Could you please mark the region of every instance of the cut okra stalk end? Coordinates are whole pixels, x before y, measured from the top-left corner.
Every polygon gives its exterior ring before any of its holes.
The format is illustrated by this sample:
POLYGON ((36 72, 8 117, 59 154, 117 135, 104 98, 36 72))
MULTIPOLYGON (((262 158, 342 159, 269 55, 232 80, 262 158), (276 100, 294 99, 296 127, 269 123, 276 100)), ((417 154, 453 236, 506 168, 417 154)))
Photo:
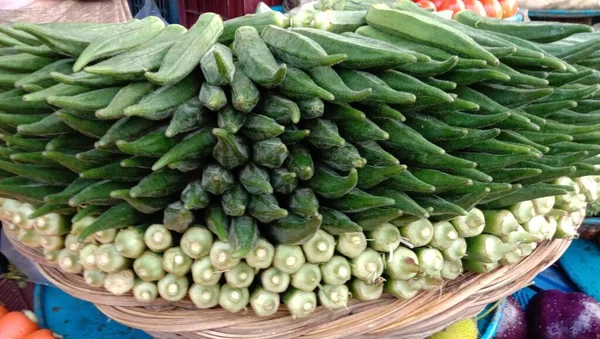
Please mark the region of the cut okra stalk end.
POLYGON ((163 278, 159 280, 157 285, 160 296, 164 299, 168 301, 178 301, 184 298, 187 293, 188 289, 189 282, 187 276, 179 277, 173 274, 166 274, 163 278))
POLYGON ((194 259, 198 259, 203 257, 209 254, 211 248, 213 243, 213 234, 207 229, 203 227, 191 227, 186 230, 180 241, 180 245, 185 254, 194 259))
POLYGON ((519 223, 514 216, 509 210, 488 210, 483 212, 485 219, 485 223, 484 232, 486 233, 493 234, 499 236, 505 236, 517 230, 519 226, 519 223))
POLYGON ((291 279, 290 275, 284 272, 280 271, 274 267, 272 267, 262 272, 261 277, 261 283, 264 288, 269 291, 276 293, 283 293, 288 287, 290 283, 291 279))
POLYGON ((411 250, 404 247, 398 247, 389 257, 386 263, 385 271, 391 278, 399 280, 407 280, 416 276, 421 270, 419 263, 419 259, 416 253, 411 250))
POLYGON ((434 277, 439 275, 443 267, 443 262, 444 262, 442 254, 439 250, 432 248, 418 248, 416 252, 421 270, 423 273, 429 276, 434 277))
POLYGON ((462 261, 458 260, 459 261, 453 261, 445 260, 441 271, 441 277, 445 279, 452 280, 453 280, 457 278, 462 274, 463 270, 462 261))
POLYGON ((85 270, 84 273, 84 281, 89 285, 95 287, 102 287, 104 286, 104 282, 107 275, 105 272, 98 270, 85 270))
POLYGON ((483 234, 476 237, 466 239, 467 243, 467 259, 477 261, 484 263, 493 263, 497 262, 506 254, 516 249, 519 245, 512 243, 505 243, 497 236, 487 234, 483 234))
POLYGON ((167 273, 171 273, 177 276, 183 276, 189 272, 191 268, 192 264, 192 259, 185 254, 180 247, 174 247, 167 250, 163 255, 163 268, 167 273))
POLYGON ((257 269, 265 269, 271 266, 274 257, 275 251, 275 247, 269 242, 264 239, 259 239, 254 249, 249 252, 246 256, 245 259, 248 265, 257 269))
POLYGON ((213 266, 220 270, 226 270, 231 268, 237 265, 240 261, 240 259, 236 259, 232 257, 233 249, 229 243, 219 241, 215 241, 210 251, 210 259, 213 266))
POLYGON ((452 244, 459 236, 454 227, 449 221, 443 221, 433 224, 433 235, 432 239, 429 244, 429 245, 441 250, 449 248, 452 244))
POLYGON ((293 319, 301 319, 306 317, 313 313, 316 309, 317 305, 317 298, 315 292, 307 292, 295 289, 290 290, 284 297, 284 302, 293 319))
POLYGON ((252 294, 250 300, 250 304, 254 312, 259 316, 268 316, 272 315, 277 312, 280 304, 280 297, 278 293, 271 292, 259 287, 252 294))
POLYGON ((236 313, 246 308, 249 302, 249 292, 247 288, 236 288, 226 284, 221 287, 219 298, 219 305, 223 308, 233 313, 236 313))
POLYGON ((173 242, 173 238, 170 230, 167 229, 164 225, 160 224, 153 224, 147 228, 144 234, 144 241, 147 247, 151 250, 155 252, 162 252, 170 248, 173 242))
POLYGON ((233 287, 240 288, 249 287, 252 283, 254 279, 255 273, 254 269, 244 262, 240 262, 239 264, 230 269, 225 272, 225 277, 228 284, 233 287))
POLYGON ((335 239, 333 236, 322 230, 318 230, 312 238, 302 245, 302 247, 305 257, 308 262, 316 264, 326 262, 332 258, 335 248, 335 239))
POLYGON ((368 282, 358 279, 353 279, 351 283, 351 288, 352 296, 357 299, 361 301, 366 301, 379 299, 383 293, 384 285, 383 283, 376 283, 368 282))
POLYGON ((338 237, 337 244, 336 248, 338 252, 349 258, 355 258, 363 252, 367 247, 367 240, 365 234, 362 232, 346 232, 348 233, 343 233, 338 237))
POLYGON ((322 277, 320 269, 317 265, 308 263, 302 266, 296 273, 292 275, 291 285, 296 288, 305 291, 309 292, 314 290, 320 283, 322 277))
POLYGON ((367 249, 360 255, 356 258, 352 259, 351 263, 352 271, 352 275, 357 278, 365 281, 369 281, 373 282, 377 281, 382 274, 384 269, 384 262, 381 254, 371 249, 367 249))
POLYGON ((66 249, 64 249, 59 252, 57 259, 60 268, 64 271, 68 273, 74 273, 78 274, 82 272, 83 268, 79 262, 79 257, 66 249))
POLYGON ((533 218, 536 214, 533 203, 532 201, 523 201, 509 207, 509 209, 514 216, 517 221, 521 224, 526 222, 533 218))
POLYGON ((554 236, 557 238, 574 238, 578 236, 576 225, 572 217, 568 215, 564 215, 557 218, 557 228, 554 236))
POLYGON ((119 272, 107 274, 104 281, 104 288, 111 293, 118 296, 123 295, 131 290, 133 287, 135 279, 135 274, 130 270, 124 270, 119 272))
POLYGON ((326 308, 330 310, 334 310, 339 309, 346 308, 350 297, 350 291, 346 285, 327 285, 327 284, 320 287, 318 293, 318 298, 320 303, 326 308))
MULTIPOLYGON (((401 240, 401 236, 400 232, 398 228, 392 224, 388 223, 384 223, 374 228, 369 234, 371 242, 369 243, 370 247, 377 251, 382 252, 392 252, 400 246, 401 240)), ((426 227, 422 231, 429 231, 426 227)))
POLYGON ((281 271, 289 274, 293 274, 299 270, 305 263, 306 259, 301 247, 296 245, 278 245, 276 248, 274 257, 273 262, 273 266, 281 271))
POLYGON ((139 279, 135 281, 133 288, 133 294, 136 300, 142 302, 147 303, 155 301, 158 295, 158 288, 156 284, 152 282, 147 282, 139 279))
POLYGON ((220 286, 217 284, 206 286, 195 284, 189 289, 189 294, 190 298, 196 307, 203 309, 211 308, 218 305, 220 292, 220 286))
POLYGON ((467 249, 467 244, 465 238, 460 237, 453 242, 453 244, 449 248, 442 251, 443 256, 445 260, 454 261, 459 260, 466 255, 467 249))
POLYGON ((350 264, 347 259, 342 256, 334 256, 331 260, 326 263, 321 264, 320 268, 322 273, 322 278, 325 284, 334 285, 341 285, 346 283, 351 277, 351 268, 350 264))
POLYGON ((212 264, 209 257, 205 257, 201 259, 197 259, 192 265, 191 270, 193 280, 196 284, 206 286, 213 285, 218 283, 222 276, 222 272, 217 270, 212 264))
POLYGON ((415 278, 412 279, 406 280, 389 279, 385 282, 384 289, 389 293, 400 299, 408 300, 414 298, 423 286, 422 280, 415 278))
POLYGON ((451 222, 460 236, 465 238, 477 236, 483 232, 485 225, 485 217, 482 211, 476 208, 472 208, 465 216, 459 216, 453 219, 451 222))
POLYGON ((133 264, 133 268, 136 273, 138 277, 145 281, 156 281, 162 279, 166 273, 163 269, 162 264, 162 255, 149 251, 145 251, 141 256, 136 259, 133 264))
POLYGON ((433 236, 433 224, 427 219, 421 219, 416 221, 411 222, 405 226, 401 227, 400 230, 401 235, 405 238, 408 243, 415 247, 419 247, 424 246, 432 240, 433 236))

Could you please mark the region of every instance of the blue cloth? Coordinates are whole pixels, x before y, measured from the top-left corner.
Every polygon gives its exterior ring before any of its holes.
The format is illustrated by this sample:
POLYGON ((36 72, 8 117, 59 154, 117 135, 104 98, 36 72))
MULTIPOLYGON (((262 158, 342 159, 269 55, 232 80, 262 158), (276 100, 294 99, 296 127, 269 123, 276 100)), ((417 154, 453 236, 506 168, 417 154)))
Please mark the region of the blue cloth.
POLYGON ((65 339, 80 339, 84 337, 91 339, 152 339, 149 335, 144 332, 127 327, 116 322, 108 318, 97 309, 92 303, 71 297, 57 288, 38 284, 35 289, 34 302, 34 311, 40 323, 41 327, 50 329, 54 332, 61 335, 65 339))
POLYGON ((598 282, 598 272, 600 272, 600 248, 597 243, 582 239, 575 239, 567 250, 559 260, 560 265, 579 290, 599 301, 600 301, 600 285, 598 282))

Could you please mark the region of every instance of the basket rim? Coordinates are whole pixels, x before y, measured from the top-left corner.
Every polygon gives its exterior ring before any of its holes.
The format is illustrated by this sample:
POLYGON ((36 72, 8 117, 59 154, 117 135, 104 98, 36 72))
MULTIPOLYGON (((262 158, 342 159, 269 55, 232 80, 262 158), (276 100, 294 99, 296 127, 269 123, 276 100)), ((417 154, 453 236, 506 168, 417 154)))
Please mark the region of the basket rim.
POLYGON ((58 288, 75 297, 94 303, 101 312, 120 323, 149 332, 157 337, 178 338, 179 333, 186 333, 186 338, 333 338, 361 337, 368 335, 378 337, 423 338, 444 328, 454 321, 475 316, 487 305, 513 293, 530 282, 537 274, 555 262, 569 246, 571 239, 557 239, 540 243, 533 253, 516 264, 497 268, 486 274, 468 273, 457 279, 445 282, 441 289, 422 291, 411 300, 400 300, 387 294, 376 300, 365 302, 351 300, 346 309, 330 311, 321 306, 308 318, 293 320, 283 306, 271 317, 258 317, 251 311, 235 314, 218 307, 206 310, 197 309, 188 298, 174 303, 160 299, 150 304, 138 302, 131 293, 121 296, 115 296, 101 288, 95 288, 86 284, 81 275, 63 272, 54 265, 45 261, 40 249, 33 249, 20 244, 12 232, 4 231, 15 249, 38 264, 41 274, 58 288))

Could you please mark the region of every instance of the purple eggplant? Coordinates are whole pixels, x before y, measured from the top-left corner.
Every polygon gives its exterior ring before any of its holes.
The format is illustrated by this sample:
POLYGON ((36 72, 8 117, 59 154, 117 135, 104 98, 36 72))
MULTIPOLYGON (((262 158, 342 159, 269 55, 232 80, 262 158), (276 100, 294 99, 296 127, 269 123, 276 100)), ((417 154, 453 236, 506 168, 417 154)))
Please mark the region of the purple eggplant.
POLYGON ((600 303, 585 294, 579 293, 566 293, 556 290, 549 290, 540 292, 532 298, 527 307, 526 313, 528 324, 528 338, 537 339, 596 339, 600 338, 600 303))
POLYGON ((494 339, 527 339, 527 325, 525 312, 519 303, 510 295, 507 299, 506 305, 502 313, 501 319, 498 325, 497 331, 494 339))

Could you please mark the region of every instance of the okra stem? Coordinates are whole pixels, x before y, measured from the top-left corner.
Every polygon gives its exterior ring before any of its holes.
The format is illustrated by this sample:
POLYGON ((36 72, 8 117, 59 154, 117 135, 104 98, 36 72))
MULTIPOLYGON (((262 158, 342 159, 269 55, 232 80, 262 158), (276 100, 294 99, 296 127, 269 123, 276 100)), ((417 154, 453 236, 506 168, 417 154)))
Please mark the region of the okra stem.
POLYGON ((201 259, 197 259, 192 265, 191 270, 193 280, 195 284, 206 286, 214 285, 218 283, 222 276, 222 272, 218 270, 213 266, 209 257, 205 257, 201 259))
POLYGON ((171 247, 173 240, 172 236, 171 231, 167 229, 164 225, 160 224, 154 224, 147 228, 144 234, 144 240, 147 247, 151 250, 155 252, 162 252, 166 250, 171 247))
POLYGON ((133 288, 133 294, 136 300, 142 302, 148 302, 148 303, 153 301, 157 299, 158 293, 158 288, 155 282, 149 282, 138 279, 136 279, 133 288))
POLYGON ((509 209, 514 216, 517 221, 522 224, 528 221, 536 215, 536 213, 532 201, 523 201, 509 207, 509 209))
POLYGON ((476 208, 472 208, 465 216, 459 216, 451 221, 459 235, 464 238, 477 236, 483 232, 485 225, 485 217, 482 211, 476 208))
POLYGON ((350 264, 347 259, 341 256, 334 256, 331 260, 326 263, 322 264, 320 267, 322 274, 322 278, 325 283, 331 285, 342 285, 346 283, 351 277, 351 268, 350 264))
POLYGON ((357 299, 361 301, 366 301, 378 299, 380 298, 383 292, 383 284, 377 283, 366 282, 362 280, 358 279, 352 279, 351 286, 352 296, 357 299))
POLYGON ((302 266, 297 272, 292 275, 291 285, 296 288, 300 290, 309 292, 314 290, 320 283, 322 278, 321 273, 319 266, 313 264, 307 263, 302 266))
POLYGON ((184 298, 187 293, 188 289, 188 278, 184 276, 183 277, 179 277, 173 274, 166 274, 163 278, 159 280, 157 284, 159 293, 162 298, 168 301, 178 301, 184 298))
POLYGON ((269 316, 274 314, 278 310, 280 303, 280 298, 279 294, 268 291, 263 288, 259 287, 252 294, 250 298, 250 304, 255 313, 259 316, 269 316))
POLYGON ((275 252, 275 247, 271 243, 264 239, 259 239, 257 242, 256 247, 247 254, 245 258, 246 262, 252 267, 259 269, 265 269, 270 267, 273 261, 274 256, 275 252))
POLYGON ((485 223, 484 232, 486 233, 493 234, 499 236, 505 236, 517 230, 519 223, 511 212, 507 210, 489 210, 487 211, 483 211, 485 218, 485 223))
POLYGON ((393 279, 388 279, 385 283, 384 287, 387 292, 393 295, 398 298, 407 300, 413 298, 419 291, 422 287, 422 281, 418 279, 401 280, 393 279))
POLYGON ((135 280, 135 273, 131 270, 125 270, 121 271, 107 274, 104 281, 104 285, 105 289, 114 295, 118 296, 123 295, 128 292, 133 288, 135 280))
POLYGON ((119 253, 113 244, 103 244, 98 247, 95 254, 96 256, 96 264, 98 268, 107 273, 112 273, 120 271, 127 268, 131 263, 129 260, 119 254, 119 253))
POLYGON ((291 289, 293 290, 288 291, 284 297, 284 302, 287 308, 293 319, 299 319, 307 317, 315 311, 317 304, 317 298, 315 292, 307 292, 295 289, 291 289))
POLYGON ((108 244, 113 242, 116 236, 117 230, 118 229, 109 229, 101 231, 95 233, 94 235, 96 240, 99 242, 103 244, 108 244))
POLYGON ((84 281, 89 285, 95 287, 102 287, 104 286, 104 282, 107 275, 108 274, 100 270, 88 270, 86 269, 83 274, 84 278, 84 281))
POLYGON ((367 246, 367 242, 366 237, 363 232, 347 232, 340 235, 337 240, 337 244, 336 248, 339 253, 349 258, 355 258, 359 255, 365 250, 367 246))
POLYGON ((292 245, 278 245, 276 248, 274 257, 273 262, 273 266, 281 271, 289 274, 293 274, 299 270, 306 261, 304 254, 300 246, 292 245))
POLYGON ((182 237, 180 241, 180 245, 182 249, 186 255, 193 259, 199 259, 206 256, 210 253, 210 249, 213 243, 213 234, 207 229, 203 227, 191 227, 186 230, 182 237))
POLYGON ((459 261, 453 261, 445 260, 441 271, 441 277, 445 279, 452 280, 456 279, 463 272, 462 261, 458 260, 459 261))
POLYGON ((146 251, 139 257, 134 261, 133 266, 134 270, 138 277, 145 281, 156 281, 162 279, 166 273, 162 266, 162 255, 150 251, 146 251))
POLYGON ((183 276, 187 274, 190 270, 192 265, 192 259, 185 254, 180 247, 173 247, 164 252, 162 265, 164 270, 168 273, 173 274, 177 276, 183 276))
POLYGON ((220 241, 215 241, 210 251, 210 259, 213 266, 220 270, 224 271, 229 269, 237 265, 240 261, 240 259, 234 259, 232 256, 233 249, 229 243, 225 243, 220 241))
POLYGON ((64 271, 68 273, 74 273, 78 274, 82 272, 84 267, 79 263, 79 259, 78 255, 72 253, 66 249, 62 249, 59 253, 57 259, 60 268, 64 271))
POLYGON ((460 237, 454 241, 450 248, 443 250, 442 253, 445 260, 453 261, 457 261, 466 255, 467 248, 467 244, 465 238, 460 237))
POLYGON ((261 282, 263 287, 267 290, 276 293, 283 293, 288 287, 291 279, 289 274, 280 271, 274 267, 272 267, 262 272, 261 277, 261 282))
POLYGON ((407 280, 413 278, 421 269, 419 265, 419 259, 416 253, 411 250, 404 247, 398 247, 390 256, 386 264, 385 271, 391 278, 398 280, 407 280))
POLYGON ((221 287, 219 298, 219 305, 223 308, 233 313, 236 313, 246 308, 248 304, 249 300, 249 293, 248 288, 236 288, 226 284, 221 287))
POLYGON ((218 305, 220 290, 220 286, 217 284, 207 286, 203 285, 193 284, 189 291, 190 298, 196 307, 203 309, 211 308, 218 305))
POLYGON ((64 242, 65 238, 62 236, 41 236, 40 239, 40 244, 44 249, 49 250, 58 250, 64 248, 65 244, 64 242))
POLYGON ((384 263, 381 254, 371 249, 367 249, 360 255, 358 257, 351 260, 352 274, 355 277, 359 279, 371 282, 375 282, 382 274, 384 269, 384 263))
POLYGON ((429 245, 441 250, 449 248, 458 237, 458 234, 451 223, 447 221, 444 221, 433 224, 433 237, 429 245))
POLYGON ((252 283, 254 279, 255 274, 254 269, 244 262, 240 262, 235 266, 231 268, 225 272, 225 277, 228 284, 233 287, 240 288, 249 287, 252 283))
POLYGON ((419 260, 418 261, 422 272, 429 276, 434 277, 438 277, 443 267, 443 262, 444 262, 442 254, 439 250, 432 248, 420 248, 415 251, 419 260))
POLYGON ((86 245, 80 250, 79 255, 81 265, 87 270, 98 270, 96 263, 96 252, 99 246, 93 244, 86 245))
POLYGON ((319 288, 318 294, 318 298, 321 304, 326 308, 330 310, 334 310, 344 308, 346 308, 349 300, 350 294, 348 287, 345 285, 331 285, 325 284, 319 288))
POLYGON ((369 244, 371 248, 377 251, 382 252, 393 252, 400 244, 401 240, 401 236, 400 232, 398 228, 392 224, 388 223, 384 223, 374 228, 369 234, 369 238, 372 240, 369 244))
POLYGON ((317 230, 314 236, 309 240, 306 243, 302 244, 302 248, 307 261, 316 264, 326 262, 332 258, 335 248, 335 240, 333 236, 322 230, 317 230))
POLYGON ((123 256, 127 258, 135 259, 142 255, 146 249, 146 245, 143 238, 144 232, 140 229, 133 227, 129 227, 131 228, 120 229, 116 235, 114 241, 115 247, 119 253, 123 256))
POLYGON ((433 225, 429 220, 425 219, 421 219, 416 221, 411 222, 405 226, 400 227, 400 232, 403 237, 406 238, 409 243, 416 247, 424 246, 432 240, 433 236, 433 225))

